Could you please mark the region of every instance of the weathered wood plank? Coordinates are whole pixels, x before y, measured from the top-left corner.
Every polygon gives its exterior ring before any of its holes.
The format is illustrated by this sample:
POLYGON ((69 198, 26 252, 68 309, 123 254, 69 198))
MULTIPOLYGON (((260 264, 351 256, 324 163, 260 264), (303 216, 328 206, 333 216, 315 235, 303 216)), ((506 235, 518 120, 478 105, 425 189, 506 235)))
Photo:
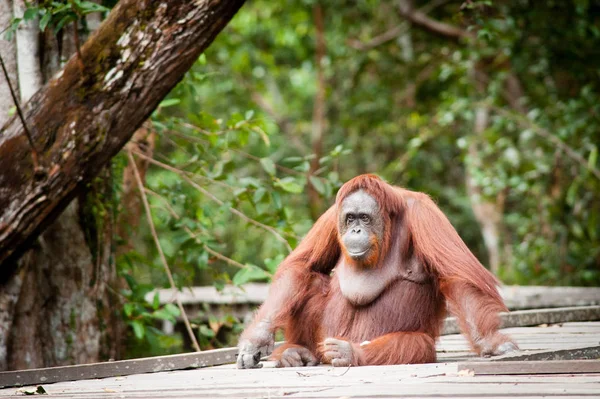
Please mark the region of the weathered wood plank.
MULTIPOLYGON (((600 306, 587 306, 583 307, 570 307, 550 309, 523 310, 500 314, 502 324, 502 328, 532 326, 546 324, 552 324, 579 321, 593 321, 600 320, 600 306)), ((456 318, 447 318, 445 322, 442 334, 455 334, 460 332, 456 318)))
POLYGON ((532 309, 580 306, 600 305, 600 287, 557 287, 535 286, 504 286, 500 288, 500 292, 506 304, 509 309, 532 309))
MULTIPOLYGON (((241 287, 228 285, 220 292, 213 286, 190 287, 178 292, 179 298, 184 305, 205 304, 230 305, 241 304, 247 304, 258 305, 263 303, 266 298, 268 293, 269 285, 264 283, 249 283, 241 287)), ((146 294, 146 299, 151 303, 156 292, 159 294, 159 300, 161 304, 172 303, 175 299, 175 291, 172 289, 159 289, 146 294)))
POLYGON ((516 354, 509 354, 492 358, 489 360, 496 361, 537 361, 560 360, 595 360, 600 359, 600 346, 593 346, 591 347, 584 347, 555 350, 550 350, 534 351, 516 354))
POLYGON ((15 371, 0 372, 0 387, 21 386, 62 381, 102 378, 116 376, 123 376, 135 374, 188 369, 189 368, 198 368, 235 362, 236 348, 225 348, 198 353, 163 356, 148 358, 69 366, 15 371))
MULTIPOLYGON (((177 355, 94 364, 53 368, 0 373, 0 386, 18 386, 44 383, 116 376, 122 376, 160 371, 168 371, 227 364, 234 362, 237 349, 229 348, 198 353, 177 355)), ((570 323, 560 327, 552 328, 556 332, 555 337, 549 334, 539 337, 529 332, 532 328, 525 328, 513 329, 513 336, 523 349, 545 349, 546 353, 550 349, 573 351, 580 349, 589 352, 587 356, 591 356, 593 348, 580 348, 587 343, 592 347, 597 347, 600 339, 600 323, 591 322, 589 323, 570 323), (574 326, 588 332, 579 334, 572 340, 566 338, 574 334, 562 334, 563 329, 571 331, 574 326)), ((444 362, 471 359, 476 362, 478 358, 468 351, 468 346, 463 336, 443 336, 438 345, 439 362, 444 362)), ((361 368, 361 375, 366 375, 374 368, 361 368)), ((332 376, 330 372, 323 372, 328 368, 321 368, 320 374, 332 376)), ((249 374, 236 374, 237 370, 233 369, 229 371, 233 375, 244 376, 249 374)), ((536 353, 520 353, 515 356, 530 356, 536 353)), ((439 363, 434 367, 444 367, 443 363, 439 363)), ((421 370, 428 365, 419 365, 421 370)))
MULTIPOLYGON (((535 286, 500 286, 500 292, 506 304, 509 309, 530 309, 600 305, 600 287, 557 287, 535 286)), ((180 297, 184 304, 250 304, 257 305, 262 303, 267 298, 269 284, 263 283, 252 283, 239 287, 228 285, 222 291, 218 291, 212 286, 191 287, 180 292, 180 297)), ((150 302, 157 291, 162 304, 174 301, 174 293, 172 289, 160 289, 146 295, 150 302)))
POLYGON ((459 363, 458 368, 459 373, 464 370, 474 372, 475 375, 523 374, 567 374, 590 373, 600 373, 600 360, 555 360, 551 361, 515 361, 493 362, 477 362, 479 361, 459 363))
MULTIPOLYGON (((376 366, 345 369, 341 368, 321 367, 276 369, 238 370, 231 365, 192 370, 152 374, 142 374, 123 377, 43 385, 51 398, 112 398, 119 397, 152 399, 157 398, 216 398, 220 397, 245 398, 270 398, 309 397, 336 398, 345 397, 371 397, 410 398, 443 397, 465 398, 482 397, 487 399, 512 397, 521 399, 554 396, 562 398, 575 397, 598 397, 600 386, 600 375, 590 376, 576 375, 569 377, 563 375, 525 376, 480 376, 458 375, 456 364, 426 364, 422 365, 376 366)), ((15 388, 0 390, 0 397, 14 395, 15 388)))

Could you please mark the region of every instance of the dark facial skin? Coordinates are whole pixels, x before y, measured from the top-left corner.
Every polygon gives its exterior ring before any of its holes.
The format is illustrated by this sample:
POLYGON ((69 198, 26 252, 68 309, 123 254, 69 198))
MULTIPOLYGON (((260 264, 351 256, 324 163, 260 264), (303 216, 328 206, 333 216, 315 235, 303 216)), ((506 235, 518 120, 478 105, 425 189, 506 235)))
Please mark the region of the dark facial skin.
POLYGON ((378 242, 381 242, 383 235, 383 221, 380 214, 380 208, 376 200, 370 195, 364 191, 360 190, 349 195, 342 203, 338 226, 343 244, 349 256, 353 259, 359 261, 367 258, 373 249, 372 239, 376 238, 378 242))

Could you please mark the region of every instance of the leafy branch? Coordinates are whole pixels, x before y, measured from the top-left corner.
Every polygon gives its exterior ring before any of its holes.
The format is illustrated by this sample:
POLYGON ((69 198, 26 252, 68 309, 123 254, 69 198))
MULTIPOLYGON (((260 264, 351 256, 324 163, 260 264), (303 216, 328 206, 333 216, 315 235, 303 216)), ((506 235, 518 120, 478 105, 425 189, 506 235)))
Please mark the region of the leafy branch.
POLYGON ((159 241, 155 226, 153 222, 150 208, 138 168, 133 157, 132 151, 128 151, 128 157, 133 168, 135 177, 146 214, 153 238, 171 287, 176 292, 175 299, 178 307, 180 311, 189 336, 195 351, 200 352, 201 350, 188 318, 183 307, 183 305, 177 293, 178 291, 171 271, 159 241))
POLYGON ((251 218, 240 211, 230 206, 226 205, 224 201, 223 201, 195 182, 188 176, 188 172, 186 172, 156 160, 139 152, 134 152, 136 155, 145 159, 149 162, 164 169, 168 170, 180 176, 185 181, 197 190, 221 206, 227 206, 229 211, 247 222, 265 230, 273 234, 278 241, 282 242, 290 253, 292 249, 288 242, 277 230, 270 226, 266 225, 251 218))

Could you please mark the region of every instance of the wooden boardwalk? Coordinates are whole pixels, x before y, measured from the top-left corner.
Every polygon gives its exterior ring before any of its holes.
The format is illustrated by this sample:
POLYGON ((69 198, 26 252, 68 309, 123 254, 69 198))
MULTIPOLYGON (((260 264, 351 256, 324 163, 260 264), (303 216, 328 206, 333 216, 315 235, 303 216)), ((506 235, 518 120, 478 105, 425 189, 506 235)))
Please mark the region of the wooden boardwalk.
MULTIPOLYGON (((239 370, 230 365, 190 370, 143 374, 42 385, 51 398, 219 398, 223 397, 244 398, 373 398, 481 397, 490 398, 513 397, 517 398, 566 397, 573 398, 577 397, 600 398, 600 360, 518 362, 476 358, 468 352, 468 346, 461 335, 442 336, 438 344, 438 364, 342 368, 320 367, 277 369, 268 364, 263 369, 239 370), (490 368, 497 375, 488 375, 490 368), (478 363, 483 366, 481 371, 476 367, 478 363)), ((600 340, 600 322, 573 322, 547 326, 508 328, 502 331, 513 335, 525 355, 537 351, 553 351, 586 347, 593 349, 591 359, 598 359, 600 340)), ((17 388, 0 389, 0 398, 11 397, 19 393, 17 388)))

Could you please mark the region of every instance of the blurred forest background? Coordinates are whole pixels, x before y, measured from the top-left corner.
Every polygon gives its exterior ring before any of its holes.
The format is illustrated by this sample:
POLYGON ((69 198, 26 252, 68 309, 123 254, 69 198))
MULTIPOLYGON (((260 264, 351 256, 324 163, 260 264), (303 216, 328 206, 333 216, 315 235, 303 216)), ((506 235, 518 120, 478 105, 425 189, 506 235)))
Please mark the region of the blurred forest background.
MULTIPOLYGON (((600 173, 597 160, 600 137, 600 4, 586 1, 390 1, 274 2, 265 0, 247 4, 152 118, 156 136, 153 158, 178 170, 151 164, 145 178, 161 243, 179 286, 267 281, 277 264, 332 201, 339 185, 359 173, 375 172, 391 183, 431 194, 481 261, 508 284, 593 285, 600 283, 600 173)), ((120 265, 138 281, 161 287, 167 283, 148 228, 137 228, 132 251, 123 255, 120 265)))
MULTIPOLYGON (((280 1, 257 0, 247 3, 128 145, 137 159, 160 244, 178 287, 235 284, 268 280, 285 257, 323 211, 331 205, 340 184, 360 173, 376 173, 392 184, 431 194, 477 257, 507 284, 597 286, 600 282, 600 165, 597 158, 600 141, 600 2, 584 0, 558 1, 337 0, 322 2, 314 0, 280 1)), ((170 285, 146 218, 126 151, 113 160, 111 201, 95 204, 94 213, 113 213, 118 221, 117 271, 125 278, 123 316, 131 328, 128 356, 181 351, 181 336, 164 336, 154 323, 179 316, 177 307, 145 302, 146 293, 170 285)), ((201 347, 231 346, 239 329, 239 320, 227 317, 197 327, 201 347), (224 326, 234 332, 225 339, 217 333, 224 326)))

